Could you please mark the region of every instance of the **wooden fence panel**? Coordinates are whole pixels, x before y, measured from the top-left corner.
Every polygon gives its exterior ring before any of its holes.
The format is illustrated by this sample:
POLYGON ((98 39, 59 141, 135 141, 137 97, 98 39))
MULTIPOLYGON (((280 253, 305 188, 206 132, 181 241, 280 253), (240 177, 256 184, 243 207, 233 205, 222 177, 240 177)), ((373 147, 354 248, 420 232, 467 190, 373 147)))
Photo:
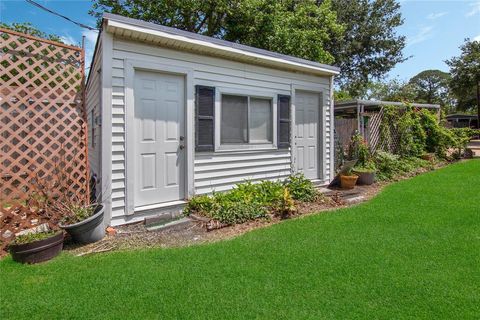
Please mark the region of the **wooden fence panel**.
POLYGON ((338 141, 345 151, 347 149, 352 136, 358 128, 358 122, 357 118, 335 118, 335 130, 338 141))
POLYGON ((88 198, 88 174, 87 135, 84 104, 84 52, 82 48, 62 44, 3 29, 0 29, 0 149, 1 153, 0 164, 0 203, 26 199, 30 194, 38 178, 50 178, 57 174, 60 164, 68 175, 66 183, 71 192, 88 198))

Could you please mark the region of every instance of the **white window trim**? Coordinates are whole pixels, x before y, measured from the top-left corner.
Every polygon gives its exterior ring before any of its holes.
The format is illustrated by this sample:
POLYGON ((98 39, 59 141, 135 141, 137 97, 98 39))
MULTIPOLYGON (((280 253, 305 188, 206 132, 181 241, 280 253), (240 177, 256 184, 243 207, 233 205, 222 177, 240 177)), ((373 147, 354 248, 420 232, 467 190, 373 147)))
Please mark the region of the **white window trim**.
MULTIPOLYGON (((216 87, 215 94, 215 152, 221 152, 253 150, 273 150, 277 149, 277 98, 278 94, 275 93, 258 91, 229 88, 216 87), (221 144, 221 114, 222 110, 221 105, 222 95, 246 96, 250 98, 257 98, 270 99, 272 102, 272 142, 261 142, 241 144, 221 144)), ((248 108, 250 108, 250 103, 248 103, 248 108)), ((247 122, 251 121, 248 117, 247 122)))

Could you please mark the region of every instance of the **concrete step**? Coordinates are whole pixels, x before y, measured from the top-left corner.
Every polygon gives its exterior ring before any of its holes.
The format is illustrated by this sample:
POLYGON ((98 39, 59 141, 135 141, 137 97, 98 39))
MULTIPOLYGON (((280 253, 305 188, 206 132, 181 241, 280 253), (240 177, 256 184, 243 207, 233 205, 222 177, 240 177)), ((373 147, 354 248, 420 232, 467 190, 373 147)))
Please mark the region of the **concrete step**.
POLYGON ((144 220, 144 225, 147 227, 157 225, 162 225, 179 219, 183 216, 180 210, 174 210, 172 211, 165 211, 157 214, 153 216, 146 217, 144 220))
POLYGON ((471 140, 468 144, 468 146, 472 148, 473 147, 479 147, 480 149, 480 140, 471 140))
POLYGON ((183 229, 190 226, 194 223, 190 218, 186 217, 164 223, 160 223, 156 225, 145 226, 148 231, 162 231, 174 229, 179 230, 179 229, 183 229))

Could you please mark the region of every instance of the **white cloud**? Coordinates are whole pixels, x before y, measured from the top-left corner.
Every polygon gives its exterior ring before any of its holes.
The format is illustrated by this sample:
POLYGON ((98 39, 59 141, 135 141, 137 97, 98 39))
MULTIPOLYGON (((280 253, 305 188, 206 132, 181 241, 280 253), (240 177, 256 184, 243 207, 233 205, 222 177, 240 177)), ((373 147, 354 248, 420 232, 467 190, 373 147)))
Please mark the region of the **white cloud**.
POLYGON ((480 1, 476 1, 476 2, 470 4, 470 9, 466 14, 465 16, 468 17, 474 16, 475 15, 480 14, 480 1))
POLYGON ((416 35, 407 38, 407 46, 409 46, 423 42, 428 39, 432 36, 433 26, 425 26, 421 27, 416 35))
POLYGON ((60 36, 60 40, 64 43, 68 45, 72 45, 77 46, 79 45, 79 43, 78 41, 74 39, 74 37, 68 34, 67 34, 63 36, 60 36))
POLYGON ((448 14, 446 13, 448 12, 439 12, 437 13, 430 13, 426 18, 430 20, 434 20, 442 17, 448 14))
POLYGON ((480 34, 478 35, 472 39, 474 40, 472 41, 479 41, 480 43, 480 34))

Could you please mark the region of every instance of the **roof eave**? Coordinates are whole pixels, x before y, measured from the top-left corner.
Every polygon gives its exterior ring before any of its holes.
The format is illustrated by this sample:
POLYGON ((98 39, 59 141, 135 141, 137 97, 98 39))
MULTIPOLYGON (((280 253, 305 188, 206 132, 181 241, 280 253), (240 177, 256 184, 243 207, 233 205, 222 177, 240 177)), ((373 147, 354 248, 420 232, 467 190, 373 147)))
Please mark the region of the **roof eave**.
POLYGON ((224 46, 199 39, 193 39, 182 35, 169 33, 159 30, 152 29, 142 25, 136 25, 112 19, 112 14, 103 18, 106 22, 106 31, 110 33, 115 33, 116 29, 120 29, 147 34, 155 38, 160 41, 167 41, 181 45, 189 44, 191 50, 211 53, 213 55, 217 54, 221 52, 225 54, 230 58, 244 62, 255 64, 266 65, 274 67, 285 68, 298 71, 312 73, 327 76, 334 76, 339 74, 339 69, 330 65, 328 69, 321 66, 316 66, 288 60, 283 58, 268 56, 231 47, 224 46))

